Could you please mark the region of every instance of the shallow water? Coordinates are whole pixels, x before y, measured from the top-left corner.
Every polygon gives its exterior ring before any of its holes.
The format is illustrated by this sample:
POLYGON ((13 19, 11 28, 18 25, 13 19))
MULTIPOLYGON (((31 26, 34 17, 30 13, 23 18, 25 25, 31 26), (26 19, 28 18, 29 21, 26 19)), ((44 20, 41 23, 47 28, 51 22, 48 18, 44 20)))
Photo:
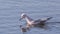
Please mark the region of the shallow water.
MULTIPOLYGON (((24 12, 28 14, 31 18, 36 19, 47 17, 52 17, 54 18, 48 21, 49 22, 59 22, 60 20, 60 0, 0 0, 0 34, 22 34, 21 30, 20 32, 20 26, 19 28, 20 23, 25 22, 26 21, 20 21, 22 22, 19 21, 20 15, 20 14, 24 12)), ((60 34, 60 23, 51 23, 48 25, 50 29, 46 30, 42 29, 38 30, 40 29, 33 28, 28 32, 25 34, 60 34)), ((23 23, 23 24, 24 24, 25 23, 23 23)))

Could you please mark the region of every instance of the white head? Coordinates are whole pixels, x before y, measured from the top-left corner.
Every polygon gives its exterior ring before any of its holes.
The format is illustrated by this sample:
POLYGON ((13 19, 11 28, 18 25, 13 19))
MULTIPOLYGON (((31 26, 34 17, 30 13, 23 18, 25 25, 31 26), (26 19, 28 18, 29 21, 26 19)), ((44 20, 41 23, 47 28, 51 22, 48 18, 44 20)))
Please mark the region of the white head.
POLYGON ((25 12, 24 14, 23 12, 21 15, 21 18, 25 18, 26 16, 25 12))
POLYGON ((20 20, 26 17, 27 15, 24 13, 21 14, 21 19, 20 20))

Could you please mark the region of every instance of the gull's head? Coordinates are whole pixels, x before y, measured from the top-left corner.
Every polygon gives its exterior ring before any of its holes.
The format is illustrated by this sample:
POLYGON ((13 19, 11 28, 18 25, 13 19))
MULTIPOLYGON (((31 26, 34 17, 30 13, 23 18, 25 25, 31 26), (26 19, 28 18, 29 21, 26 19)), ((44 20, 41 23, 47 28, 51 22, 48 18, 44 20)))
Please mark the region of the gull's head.
POLYGON ((21 14, 21 19, 20 20, 26 17, 26 14, 24 13, 21 14))
POLYGON ((24 14, 23 12, 21 15, 21 18, 25 18, 26 16, 25 12, 24 14))

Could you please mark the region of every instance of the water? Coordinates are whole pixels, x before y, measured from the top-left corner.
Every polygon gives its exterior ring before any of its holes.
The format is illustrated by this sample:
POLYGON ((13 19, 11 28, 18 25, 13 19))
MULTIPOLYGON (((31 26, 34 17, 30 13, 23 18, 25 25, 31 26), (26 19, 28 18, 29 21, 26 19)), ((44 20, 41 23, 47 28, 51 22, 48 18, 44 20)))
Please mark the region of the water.
MULTIPOLYGON (((21 33, 19 26, 21 22, 22 24, 23 20, 22 22, 19 21, 20 15, 20 14, 24 12, 28 14, 31 18, 35 19, 39 19, 40 18, 50 16, 48 17, 52 17, 54 18, 50 20, 51 22, 54 21, 52 22, 58 21, 56 22, 60 21, 60 0, 0 0, 0 34, 22 34, 22 31, 21 33)), ((49 26, 51 29, 46 30, 42 29, 38 30, 40 29, 32 29, 28 32, 25 34, 60 34, 60 23, 52 23, 54 24, 50 23, 49 26)), ((25 23, 23 23, 23 24, 24 24, 25 23)))

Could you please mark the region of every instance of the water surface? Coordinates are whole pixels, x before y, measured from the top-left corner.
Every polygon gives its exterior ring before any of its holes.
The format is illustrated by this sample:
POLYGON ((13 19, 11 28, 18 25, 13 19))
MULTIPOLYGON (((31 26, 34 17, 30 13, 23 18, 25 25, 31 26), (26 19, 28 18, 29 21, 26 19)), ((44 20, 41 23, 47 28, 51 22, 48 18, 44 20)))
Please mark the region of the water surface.
MULTIPOLYGON (((50 16, 48 17, 53 17, 53 19, 49 20, 49 22, 52 21, 50 22, 54 21, 52 22, 58 21, 56 22, 60 21, 60 0, 0 0, 0 34, 22 34, 22 32, 21 32, 19 27, 20 23, 24 22, 26 21, 22 21, 20 22, 19 20, 21 13, 25 12, 26 13, 32 18, 35 19, 39 19, 40 18, 50 16)), ((60 34, 60 23, 52 23, 54 24, 50 23, 49 26, 51 29, 46 30, 42 29, 38 30, 40 29, 35 29, 35 28, 30 30, 30 31, 25 34, 60 34)), ((23 23, 23 24, 24 24, 25 23, 23 23)))

